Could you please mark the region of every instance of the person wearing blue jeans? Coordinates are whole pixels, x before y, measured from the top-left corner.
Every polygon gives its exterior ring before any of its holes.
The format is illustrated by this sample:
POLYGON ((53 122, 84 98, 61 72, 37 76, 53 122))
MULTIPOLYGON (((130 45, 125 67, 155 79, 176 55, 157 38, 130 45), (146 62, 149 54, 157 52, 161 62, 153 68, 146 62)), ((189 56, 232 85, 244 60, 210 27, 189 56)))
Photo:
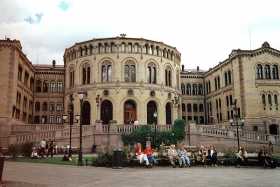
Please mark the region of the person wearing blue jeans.
POLYGON ((183 145, 181 145, 177 152, 178 152, 179 162, 180 167, 186 167, 186 166, 190 167, 191 163, 189 158, 187 154, 187 151, 185 150, 183 145))

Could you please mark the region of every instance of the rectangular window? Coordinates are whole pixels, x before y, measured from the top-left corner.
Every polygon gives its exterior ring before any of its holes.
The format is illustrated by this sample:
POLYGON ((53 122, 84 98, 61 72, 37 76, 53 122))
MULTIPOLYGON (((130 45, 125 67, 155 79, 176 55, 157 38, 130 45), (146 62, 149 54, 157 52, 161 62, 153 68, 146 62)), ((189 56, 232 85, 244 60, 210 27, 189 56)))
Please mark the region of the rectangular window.
POLYGON ((61 116, 57 116, 56 121, 56 123, 61 124, 62 122, 61 116))
POLYGON ((56 107, 56 111, 63 111, 63 109, 62 104, 57 104, 56 107))
POLYGON ((52 112, 55 111, 55 104, 54 103, 50 103, 50 108, 48 109, 52 112))
POLYGON ((49 119, 49 121, 51 124, 55 123, 55 119, 54 116, 51 115, 49 119))
POLYGON ((63 82, 61 81, 60 80, 57 84, 57 91, 59 92, 63 92, 63 82))

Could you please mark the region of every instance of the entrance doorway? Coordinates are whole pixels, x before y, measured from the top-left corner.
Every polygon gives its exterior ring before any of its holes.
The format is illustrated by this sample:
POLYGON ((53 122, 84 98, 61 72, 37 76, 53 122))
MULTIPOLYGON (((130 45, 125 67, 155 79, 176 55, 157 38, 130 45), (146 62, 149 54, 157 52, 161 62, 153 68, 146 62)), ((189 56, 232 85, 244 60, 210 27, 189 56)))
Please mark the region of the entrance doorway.
POLYGON ((269 126, 269 133, 272 135, 278 135, 278 125, 274 124, 273 124, 269 126))
POLYGON ((137 111, 136 102, 132 100, 127 100, 124 104, 124 124, 133 124, 137 119, 137 111))
POLYGON ((157 112, 157 106, 155 101, 149 101, 147 105, 147 123, 150 124, 157 123, 157 117, 154 117, 154 113, 157 112))
POLYGON ((167 103, 165 108, 166 114, 166 124, 170 125, 171 123, 172 125, 172 116, 171 107, 171 103, 167 103))
POLYGON ((101 119, 104 125, 105 124, 109 124, 110 120, 114 119, 113 118, 113 106, 111 102, 112 101, 107 100, 103 100, 105 101, 102 101, 101 108, 101 119))
POLYGON ((91 116, 91 107, 89 102, 87 101, 83 101, 82 110, 82 124, 85 125, 90 125, 91 118, 90 114, 91 116))

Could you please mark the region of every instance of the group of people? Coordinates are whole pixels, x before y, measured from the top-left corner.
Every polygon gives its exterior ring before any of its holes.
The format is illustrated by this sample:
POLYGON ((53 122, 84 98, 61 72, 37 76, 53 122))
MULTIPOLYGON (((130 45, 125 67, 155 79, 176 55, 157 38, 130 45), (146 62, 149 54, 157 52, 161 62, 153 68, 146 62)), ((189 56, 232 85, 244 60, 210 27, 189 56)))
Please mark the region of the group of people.
POLYGON ((217 152, 216 148, 212 145, 208 146, 201 145, 198 152, 197 159, 200 162, 204 165, 208 165, 217 166, 217 160, 218 162, 217 156, 217 152))
MULTIPOLYGON (((181 146, 180 144, 176 150, 176 146, 174 145, 169 146, 168 150, 167 151, 168 158, 170 162, 170 164, 174 167, 176 167, 176 163, 178 160, 180 168, 181 167, 189 167, 191 166, 191 162, 184 145, 182 144, 181 146)), ((154 151, 152 148, 150 143, 148 143, 147 142, 146 147, 143 151, 141 143, 137 143, 135 146, 135 154, 137 159, 139 160, 140 164, 144 163, 147 166, 151 166, 157 164, 157 160, 156 160, 154 155, 154 151)))
MULTIPOLYGON (((268 147, 264 146, 261 147, 258 153, 258 159, 259 165, 263 166, 264 167, 275 167, 272 159, 273 147, 271 142, 269 142, 268 147)), ((243 165, 247 165, 248 163, 248 154, 245 148, 240 146, 239 151, 237 154, 237 166, 243 165)))
POLYGON ((44 139, 42 140, 41 140, 38 148, 34 147, 31 154, 31 158, 42 158, 49 157, 49 154, 52 158, 53 156, 56 152, 56 146, 54 141, 52 140, 47 141, 44 139))
POLYGON ((151 166, 153 165, 158 163, 157 162, 155 158, 153 152, 154 154, 154 150, 152 148, 150 143, 148 143, 147 142, 146 147, 143 151, 141 143, 137 143, 135 146, 135 154, 140 163, 140 164, 145 163, 146 167, 151 166))

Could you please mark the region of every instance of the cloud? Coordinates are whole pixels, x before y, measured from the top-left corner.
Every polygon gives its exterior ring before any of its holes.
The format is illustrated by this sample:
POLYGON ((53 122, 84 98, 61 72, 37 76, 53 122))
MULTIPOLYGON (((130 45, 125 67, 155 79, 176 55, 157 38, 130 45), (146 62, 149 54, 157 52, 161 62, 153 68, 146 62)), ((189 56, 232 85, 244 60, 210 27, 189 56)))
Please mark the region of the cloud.
POLYGON ((43 13, 36 13, 34 17, 28 16, 30 17, 25 18, 24 21, 30 24, 39 24, 41 22, 43 15, 43 13))
POLYGON ((63 11, 67 11, 69 9, 70 5, 67 1, 61 1, 58 6, 59 9, 63 11))

